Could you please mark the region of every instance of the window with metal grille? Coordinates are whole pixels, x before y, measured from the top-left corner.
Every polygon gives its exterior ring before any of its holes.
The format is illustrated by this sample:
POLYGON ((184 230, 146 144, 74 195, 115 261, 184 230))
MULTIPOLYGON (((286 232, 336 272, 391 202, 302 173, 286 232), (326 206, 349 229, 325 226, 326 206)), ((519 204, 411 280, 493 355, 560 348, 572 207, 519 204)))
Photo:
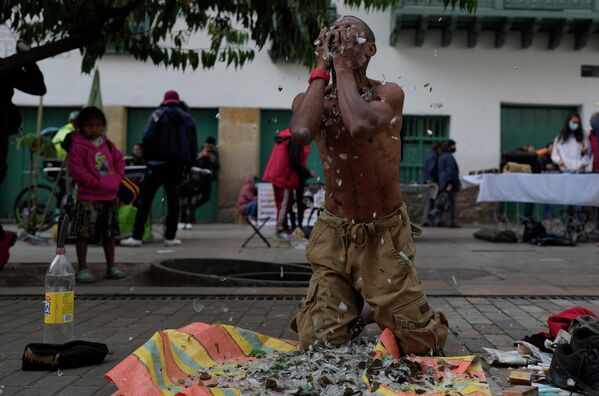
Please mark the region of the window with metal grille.
POLYGON ((441 142, 449 138, 449 116, 434 116, 404 115, 403 119, 402 136, 402 156, 400 178, 400 183, 418 183, 422 182, 423 176, 423 168, 424 162, 434 143, 441 142))

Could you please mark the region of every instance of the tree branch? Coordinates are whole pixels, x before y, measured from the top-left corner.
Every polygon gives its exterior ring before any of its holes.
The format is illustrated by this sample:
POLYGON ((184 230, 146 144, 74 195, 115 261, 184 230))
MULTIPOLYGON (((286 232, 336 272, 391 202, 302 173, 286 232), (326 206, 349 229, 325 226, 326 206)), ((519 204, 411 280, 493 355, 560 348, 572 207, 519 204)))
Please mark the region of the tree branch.
POLYGON ((64 53, 81 47, 91 41, 90 38, 86 38, 82 36, 70 36, 36 47, 32 48, 28 51, 24 52, 19 52, 5 58, 0 58, 0 77, 2 77, 13 71, 21 68, 28 64, 32 63, 64 53))

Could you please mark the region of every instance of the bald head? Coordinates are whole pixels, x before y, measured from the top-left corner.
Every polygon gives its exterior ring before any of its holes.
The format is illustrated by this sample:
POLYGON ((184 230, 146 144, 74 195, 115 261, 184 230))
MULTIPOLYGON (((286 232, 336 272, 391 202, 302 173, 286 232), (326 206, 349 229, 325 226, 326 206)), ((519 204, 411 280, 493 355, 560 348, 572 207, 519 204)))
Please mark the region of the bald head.
POLYGON ((356 26, 359 30, 363 31, 368 42, 375 43, 375 36, 373 32, 370 28, 364 21, 357 17, 348 15, 345 15, 339 18, 335 24, 335 26, 343 25, 348 23, 348 22, 356 26))

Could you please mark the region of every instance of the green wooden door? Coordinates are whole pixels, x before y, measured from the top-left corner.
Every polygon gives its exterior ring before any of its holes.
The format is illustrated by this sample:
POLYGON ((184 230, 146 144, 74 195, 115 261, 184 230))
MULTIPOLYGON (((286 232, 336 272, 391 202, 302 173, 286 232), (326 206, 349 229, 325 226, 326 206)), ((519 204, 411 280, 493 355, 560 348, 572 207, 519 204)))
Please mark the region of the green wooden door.
MULTIPOLYGON (((28 186, 29 180, 28 172, 30 167, 29 160, 29 152, 24 150, 17 150, 16 145, 16 138, 20 135, 13 135, 9 137, 8 168, 7 176, 0 186, 0 218, 5 219, 14 219, 13 207, 14 201, 21 190, 28 186)), ((78 109, 74 107, 47 107, 43 109, 42 129, 49 127, 61 127, 67 123, 69 113, 78 109)), ((37 107, 21 107, 20 109, 23 120, 20 134, 35 133, 37 124, 37 107)), ((40 182, 48 185, 51 183, 42 177, 39 178, 40 182)))
POLYGON ((423 179, 423 167, 427 154, 431 151, 433 143, 438 143, 447 139, 449 134, 449 116, 427 116, 405 115, 403 119, 402 133, 403 139, 403 153, 401 161, 400 180, 401 183, 421 183, 423 179))
MULTIPOLYGON (((141 142, 146 123, 154 108, 128 108, 127 135, 127 153, 130 153, 134 144, 141 142)), ((217 109, 193 109, 189 110, 197 125, 198 150, 208 136, 214 137, 218 141, 218 128, 217 109)), ((215 222, 217 215, 218 191, 217 182, 213 181, 211 197, 210 201, 196 210, 196 221, 201 222, 215 222)), ((161 187, 155 197, 152 208, 152 215, 155 220, 160 219, 166 216, 166 202, 162 200, 165 196, 161 187)))
POLYGON ((558 135, 566 120, 570 115, 577 112, 577 107, 520 106, 502 105, 501 110, 501 139, 500 150, 502 152, 531 144, 538 148, 544 147, 549 143, 553 142, 554 138, 558 135))
MULTIPOLYGON (((291 110, 261 110, 260 141, 260 174, 258 175, 261 179, 274 145, 274 138, 279 131, 288 128, 291 116, 291 110)), ((307 183, 324 182, 322 167, 316 143, 312 142, 309 156, 307 162, 308 169, 312 170, 316 173, 317 177, 308 179, 307 183)))
MULTIPOLYGON (((545 147, 554 140, 559 133, 566 120, 571 114, 576 113, 578 109, 574 107, 528 106, 502 105, 501 110, 501 136, 500 153, 530 144, 532 144, 537 149, 545 147)), ((524 204, 507 203, 503 205, 504 212, 511 218, 515 217, 516 212, 523 217, 524 204)), ((541 205, 535 205, 535 217, 540 218, 542 214, 541 205)), ((553 209, 554 215, 558 213, 561 207, 553 205, 553 209)))

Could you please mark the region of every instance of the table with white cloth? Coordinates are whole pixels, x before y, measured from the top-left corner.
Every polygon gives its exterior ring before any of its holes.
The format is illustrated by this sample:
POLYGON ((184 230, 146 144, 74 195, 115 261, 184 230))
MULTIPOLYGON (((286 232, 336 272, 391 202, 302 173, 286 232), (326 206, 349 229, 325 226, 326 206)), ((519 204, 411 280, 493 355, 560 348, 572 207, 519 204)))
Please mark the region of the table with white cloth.
POLYGON ((475 186, 479 186, 479 191, 477 202, 509 202, 538 203, 583 206, 599 206, 599 173, 568 174, 554 173, 531 174, 527 173, 509 173, 507 174, 491 174, 471 175, 462 177, 462 183, 464 188, 475 186))

